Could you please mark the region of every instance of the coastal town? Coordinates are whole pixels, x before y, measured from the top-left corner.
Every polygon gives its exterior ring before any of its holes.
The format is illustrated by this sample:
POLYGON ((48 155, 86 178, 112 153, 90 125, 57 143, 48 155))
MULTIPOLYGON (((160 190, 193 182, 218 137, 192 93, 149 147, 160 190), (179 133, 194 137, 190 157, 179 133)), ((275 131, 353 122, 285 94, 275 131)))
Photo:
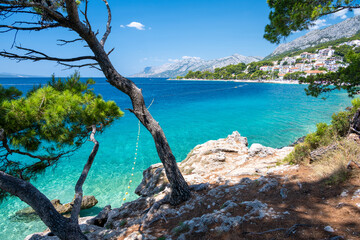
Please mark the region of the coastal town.
POLYGON ((319 47, 311 47, 307 48, 302 51, 294 51, 282 57, 281 56, 275 57, 277 58, 264 59, 260 61, 254 61, 247 64, 241 63, 234 65, 228 65, 224 67, 208 69, 203 71, 188 71, 185 76, 177 76, 176 80, 232 80, 237 81, 264 82, 298 83, 298 80, 302 77, 307 77, 312 75, 323 74, 330 72, 336 72, 341 68, 346 68, 349 64, 347 58, 351 52, 357 53, 360 52, 360 39, 352 39, 336 44, 319 47))
MULTIPOLYGON (((281 60, 277 61, 273 61, 273 66, 264 65, 260 67, 260 71, 271 72, 277 72, 280 79, 282 79, 288 74, 299 72, 304 76, 315 75, 321 73, 332 72, 336 72, 341 67, 346 67, 349 65, 344 61, 344 57, 335 54, 335 50, 330 46, 327 48, 321 49, 314 53, 307 52, 303 52, 298 55, 290 57, 285 57, 281 60)), ((351 47, 354 49, 360 46, 360 40, 352 40, 352 41, 341 43, 336 47, 347 46, 351 47)))

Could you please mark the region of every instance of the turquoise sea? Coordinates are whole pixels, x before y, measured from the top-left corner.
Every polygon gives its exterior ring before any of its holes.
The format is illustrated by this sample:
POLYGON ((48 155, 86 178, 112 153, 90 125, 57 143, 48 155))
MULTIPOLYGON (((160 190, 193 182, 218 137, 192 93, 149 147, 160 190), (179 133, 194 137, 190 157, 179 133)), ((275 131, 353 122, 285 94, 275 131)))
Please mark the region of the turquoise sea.
MULTIPOLYGON (((150 110, 155 119, 160 123, 167 137, 173 152, 179 162, 183 160, 189 151, 197 145, 206 141, 225 137, 236 130, 242 135, 247 137, 250 143, 260 143, 264 145, 279 148, 285 146, 293 142, 298 138, 314 130, 317 122, 330 122, 332 113, 344 109, 350 105, 350 100, 344 92, 338 92, 331 95, 326 101, 306 96, 304 91, 305 85, 271 84, 263 83, 208 82, 200 81, 168 81, 164 79, 138 79, 134 80, 143 91, 147 105, 154 101, 150 110)), ((84 185, 84 194, 89 195, 95 195, 99 202, 93 209, 82 212, 82 216, 95 214, 108 204, 117 207, 121 206, 129 181, 133 182, 126 201, 132 200, 137 197, 133 192, 142 177, 142 171, 154 163, 159 162, 153 140, 145 128, 141 127, 138 155, 133 177, 131 177, 138 129, 138 122, 132 114, 124 109, 131 108, 131 104, 127 96, 111 86, 102 78, 95 78, 94 90, 108 100, 114 100, 125 112, 125 116, 116 122, 102 134, 96 136, 100 144, 100 148, 88 178, 84 185)), ((70 157, 62 159, 56 168, 49 169, 33 182, 49 199, 60 199, 62 203, 70 202, 74 194, 74 186, 92 147, 90 142, 84 145, 79 151, 70 157)), ((25 203, 16 198, 10 198, 0 204, 0 240, 13 240, 22 239, 27 235, 38 231, 42 231, 47 227, 39 220, 19 219, 14 216, 15 212, 25 207, 25 203)), ((33 84, 44 83, 49 79, 41 78, 0 78, 0 84, 7 86, 16 85, 19 89, 26 91, 32 88, 33 84)))

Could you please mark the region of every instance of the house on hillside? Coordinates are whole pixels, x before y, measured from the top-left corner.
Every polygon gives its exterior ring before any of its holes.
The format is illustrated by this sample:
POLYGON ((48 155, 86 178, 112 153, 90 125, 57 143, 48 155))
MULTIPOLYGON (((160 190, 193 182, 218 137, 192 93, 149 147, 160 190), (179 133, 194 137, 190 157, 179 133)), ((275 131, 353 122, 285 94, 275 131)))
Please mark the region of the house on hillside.
POLYGON ((313 54, 306 52, 304 52, 300 54, 300 56, 301 58, 310 59, 310 56, 313 54))
POLYGON ((348 43, 352 46, 360 46, 360 40, 353 40, 348 43))
POLYGON ((330 57, 334 54, 335 50, 330 48, 324 48, 326 49, 322 49, 318 51, 318 53, 320 56, 321 57, 330 57))
POLYGON ((272 69, 272 67, 270 66, 264 66, 260 67, 260 70, 263 71, 271 71, 272 69))
POLYGON ((298 72, 300 71, 300 68, 298 67, 293 67, 289 69, 289 73, 298 72))
POLYGON ((310 71, 305 71, 306 75, 305 74, 306 77, 311 75, 315 75, 319 74, 326 73, 326 71, 314 70, 308 70, 310 71))
POLYGON ((285 75, 284 73, 280 73, 279 75, 278 73, 279 79, 283 80, 283 79, 285 75))

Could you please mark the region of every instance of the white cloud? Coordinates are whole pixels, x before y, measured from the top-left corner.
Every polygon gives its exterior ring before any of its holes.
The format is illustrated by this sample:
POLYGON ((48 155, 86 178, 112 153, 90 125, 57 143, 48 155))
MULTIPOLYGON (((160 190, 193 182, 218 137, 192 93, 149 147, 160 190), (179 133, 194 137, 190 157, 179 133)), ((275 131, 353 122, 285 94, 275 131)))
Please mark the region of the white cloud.
POLYGON ((325 19, 318 19, 312 22, 312 26, 309 27, 309 30, 315 30, 325 26, 327 26, 330 24, 327 24, 325 19))
POLYGON ((145 25, 142 24, 138 22, 132 22, 127 25, 126 26, 131 28, 135 28, 139 30, 145 30, 145 25))
POLYGON ((360 15, 360 9, 353 9, 354 16, 355 15, 360 15))
POLYGON ((120 25, 121 28, 125 28, 125 26, 124 25, 120 25))
POLYGON ((333 19, 339 18, 342 19, 346 19, 347 17, 348 9, 344 9, 342 10, 341 10, 337 12, 332 14, 331 17, 333 19))

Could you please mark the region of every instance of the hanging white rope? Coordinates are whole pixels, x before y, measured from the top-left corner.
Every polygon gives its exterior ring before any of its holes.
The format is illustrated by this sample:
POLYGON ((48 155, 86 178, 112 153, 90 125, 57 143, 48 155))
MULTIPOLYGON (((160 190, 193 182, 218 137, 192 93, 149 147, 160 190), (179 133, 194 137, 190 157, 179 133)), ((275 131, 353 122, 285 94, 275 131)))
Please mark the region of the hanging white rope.
MULTIPOLYGON (((138 131, 137 135, 136 146, 134 156, 133 166, 132 166, 130 178, 125 194, 124 198, 122 200, 122 204, 125 200, 126 202, 126 198, 129 193, 129 191, 133 182, 132 179, 134 175, 135 166, 137 161, 138 156, 136 155, 138 154, 139 142, 141 130, 141 125, 139 120, 138 123, 138 131)), ((148 109, 150 108, 154 101, 154 98, 147 108, 148 109)))
POLYGON ((126 202, 126 198, 129 193, 127 192, 130 190, 132 183, 132 179, 134 175, 134 171, 137 159, 138 147, 139 147, 140 131, 141 127, 140 126, 140 121, 138 121, 138 132, 137 136, 135 152, 134 157, 133 166, 132 166, 130 178, 125 195, 122 201, 122 204, 125 200, 126 202))

